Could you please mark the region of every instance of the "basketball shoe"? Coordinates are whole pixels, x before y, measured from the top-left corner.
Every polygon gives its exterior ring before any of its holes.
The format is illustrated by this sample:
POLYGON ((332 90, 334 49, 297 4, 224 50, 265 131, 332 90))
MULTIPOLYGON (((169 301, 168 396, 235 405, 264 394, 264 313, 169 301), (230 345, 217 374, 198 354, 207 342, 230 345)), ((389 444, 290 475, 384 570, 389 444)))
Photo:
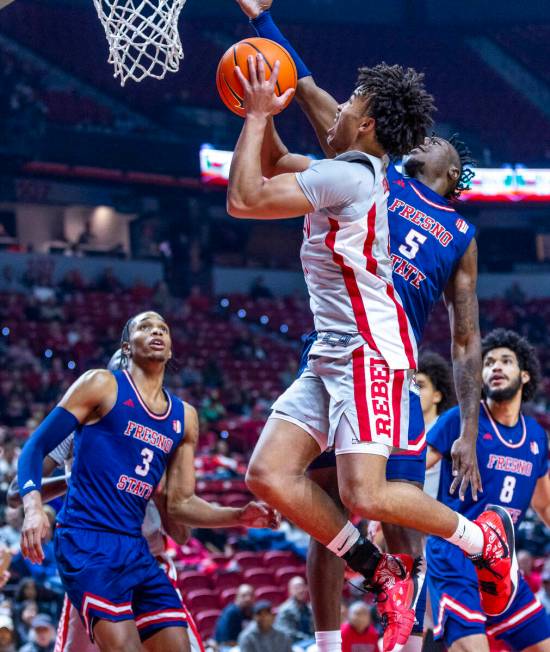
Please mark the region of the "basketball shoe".
POLYGON ((487 615, 498 616, 508 609, 515 597, 519 581, 519 574, 515 546, 515 534, 512 520, 507 510, 500 506, 492 505, 474 521, 482 530, 484 541, 482 552, 477 555, 469 556, 475 567, 477 575, 482 608, 487 615))

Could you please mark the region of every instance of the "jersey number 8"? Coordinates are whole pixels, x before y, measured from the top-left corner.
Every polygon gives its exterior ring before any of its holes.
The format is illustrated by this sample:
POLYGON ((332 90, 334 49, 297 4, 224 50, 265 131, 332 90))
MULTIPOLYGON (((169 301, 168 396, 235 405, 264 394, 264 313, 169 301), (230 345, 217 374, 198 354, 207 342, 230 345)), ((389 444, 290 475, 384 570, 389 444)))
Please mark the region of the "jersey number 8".
POLYGON ((515 487, 516 485, 516 478, 513 476, 505 476, 502 489, 499 498, 500 502, 505 503, 509 503, 512 501, 515 487))
POLYGON ((150 465, 154 457, 154 452, 147 448, 143 448, 141 452, 142 458, 142 465, 138 465, 135 469, 135 473, 140 476, 145 477, 148 473, 150 469, 150 465))

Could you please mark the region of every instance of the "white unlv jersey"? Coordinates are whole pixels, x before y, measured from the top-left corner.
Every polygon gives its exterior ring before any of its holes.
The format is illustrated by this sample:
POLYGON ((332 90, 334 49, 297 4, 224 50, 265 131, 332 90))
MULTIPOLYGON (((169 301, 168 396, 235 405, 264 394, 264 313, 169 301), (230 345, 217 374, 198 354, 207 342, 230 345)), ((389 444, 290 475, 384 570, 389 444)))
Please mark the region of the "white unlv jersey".
MULTIPOLYGON (((379 353, 391 369, 415 369, 417 352, 415 339, 407 317, 392 283, 392 266, 389 249, 389 233, 387 208, 388 184, 385 175, 387 160, 374 157, 359 151, 349 151, 331 160, 316 161, 305 171, 296 175, 298 183, 315 210, 305 218, 301 258, 316 330, 320 333, 360 334, 370 349, 379 353)), ((326 354, 320 338, 312 347, 312 354, 326 354)))

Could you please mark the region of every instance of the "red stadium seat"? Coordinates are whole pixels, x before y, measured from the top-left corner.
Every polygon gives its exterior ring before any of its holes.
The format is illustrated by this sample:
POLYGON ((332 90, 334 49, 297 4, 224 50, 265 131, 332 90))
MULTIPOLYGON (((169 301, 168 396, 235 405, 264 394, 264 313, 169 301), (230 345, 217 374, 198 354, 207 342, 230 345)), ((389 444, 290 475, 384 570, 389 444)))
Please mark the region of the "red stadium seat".
POLYGON ((211 582, 209 577, 202 573, 191 571, 184 571, 179 573, 177 582, 178 586, 184 593, 188 593, 199 590, 211 590, 211 582))
POLYGON ((227 507, 242 507, 248 503, 251 499, 251 495, 243 493, 232 493, 228 494, 222 494, 219 498, 221 504, 227 507))
POLYGON ((218 572, 215 577, 213 583, 217 591, 219 591, 230 588, 236 588, 243 583, 243 575, 239 572, 218 572))
POLYGON ((203 639, 206 640, 212 636, 214 632, 215 626, 221 612, 219 609, 211 609, 198 612, 194 616, 195 621, 200 634, 203 639))
POLYGON ((263 568, 253 568, 244 571, 243 576, 243 580, 247 583, 251 585, 256 588, 267 585, 272 585, 274 580, 273 575, 270 571, 263 568))
POLYGON ((230 588, 224 590, 220 593, 220 597, 219 602, 222 609, 228 604, 234 601, 235 597, 237 593, 237 588, 236 587, 230 588))
POLYGON ((292 566, 297 563, 297 558, 292 552, 282 551, 269 551, 264 553, 263 557, 264 565, 267 567, 274 569, 292 566))
POLYGON ((252 568, 256 568, 261 567, 262 563, 262 559, 261 554, 252 552, 243 552, 235 554, 233 560, 238 564, 240 568, 244 570, 252 568))
POLYGON ((267 600, 271 602, 275 607, 278 606, 284 602, 287 596, 286 591, 282 589, 275 586, 263 586, 256 589, 255 594, 255 598, 257 601, 262 600, 267 600))
POLYGON ((296 576, 305 577, 303 567, 290 566, 288 567, 283 567, 276 570, 275 573, 276 583, 280 586, 285 587, 292 578, 296 576))
POLYGON ((215 609, 219 608, 219 596, 218 591, 207 590, 197 590, 186 593, 185 600, 187 607, 194 613, 198 612, 202 610, 215 609))

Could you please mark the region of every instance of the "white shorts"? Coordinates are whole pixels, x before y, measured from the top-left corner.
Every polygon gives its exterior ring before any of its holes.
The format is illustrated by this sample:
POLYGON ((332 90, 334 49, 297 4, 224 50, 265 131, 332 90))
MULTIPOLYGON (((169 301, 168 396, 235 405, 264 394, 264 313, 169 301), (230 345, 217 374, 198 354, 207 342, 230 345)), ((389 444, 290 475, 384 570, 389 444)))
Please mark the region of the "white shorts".
POLYGON ((306 370, 273 404, 271 418, 280 418, 297 424, 315 438, 322 451, 334 447, 336 454, 355 453, 371 453, 389 456, 393 447, 408 449, 409 389, 413 375, 412 370, 391 370, 379 355, 363 345, 339 357, 310 356, 306 370))

